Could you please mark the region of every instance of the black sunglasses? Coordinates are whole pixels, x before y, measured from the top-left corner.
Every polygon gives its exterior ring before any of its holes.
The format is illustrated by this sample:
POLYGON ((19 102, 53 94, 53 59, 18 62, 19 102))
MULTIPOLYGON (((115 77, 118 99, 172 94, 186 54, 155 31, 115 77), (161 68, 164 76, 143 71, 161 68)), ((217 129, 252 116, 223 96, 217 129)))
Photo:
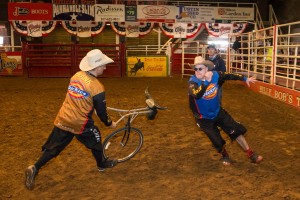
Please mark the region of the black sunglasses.
POLYGON ((195 66, 194 71, 201 71, 205 68, 196 68, 195 66))

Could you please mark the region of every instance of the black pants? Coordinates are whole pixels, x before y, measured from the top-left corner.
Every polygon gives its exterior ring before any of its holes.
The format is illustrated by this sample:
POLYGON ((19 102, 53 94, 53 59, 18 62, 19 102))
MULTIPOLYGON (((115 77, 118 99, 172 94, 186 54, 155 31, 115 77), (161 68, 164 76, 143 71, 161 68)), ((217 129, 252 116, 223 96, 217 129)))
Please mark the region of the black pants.
POLYGON ((222 149, 226 142, 225 141, 221 136, 220 132, 218 128, 219 127, 232 139, 230 140, 234 140, 239 136, 246 133, 246 129, 243 125, 238 122, 235 121, 222 107, 218 115, 215 119, 196 119, 196 122, 208 137, 217 151, 221 153, 222 149))
POLYGON ((102 163, 104 159, 103 156, 103 151, 101 139, 101 135, 99 130, 95 125, 94 127, 84 130, 82 134, 74 134, 70 132, 54 127, 46 142, 42 147, 43 151, 47 151, 48 152, 54 157, 58 155, 72 140, 74 136, 83 144, 88 148, 91 149, 93 155, 96 160, 98 167, 102 163))

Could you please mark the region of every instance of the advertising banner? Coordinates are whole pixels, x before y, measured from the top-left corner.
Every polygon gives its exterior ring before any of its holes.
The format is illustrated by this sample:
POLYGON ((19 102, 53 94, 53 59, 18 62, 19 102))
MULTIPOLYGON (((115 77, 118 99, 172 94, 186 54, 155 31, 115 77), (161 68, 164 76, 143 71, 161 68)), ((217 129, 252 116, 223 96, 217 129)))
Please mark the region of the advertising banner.
POLYGON ((53 4, 53 20, 73 21, 94 21, 95 17, 94 16, 94 5, 86 5, 82 4, 78 5, 68 4, 64 5, 58 4, 53 4))
POLYGON ((235 7, 217 7, 215 11, 215 20, 221 20, 238 21, 253 21, 254 19, 254 8, 235 7))
POLYGON ((133 21, 133 22, 137 21, 137 7, 135 6, 125 6, 125 21, 133 21))
POLYGON ((176 15, 178 12, 178 8, 174 6, 156 5, 138 5, 137 8, 138 12, 137 15, 138 21, 158 22, 162 22, 171 23, 175 22, 176 15))
POLYGON ((187 36, 187 23, 174 23, 173 37, 176 38, 186 38, 187 36))
POLYGON ((0 75, 5 76, 23 76, 23 73, 21 52, 4 52, 6 53, 1 53, 0 62, 0 75))
POLYGON ((176 22, 195 23, 207 23, 214 22, 216 10, 217 9, 216 7, 196 6, 178 6, 178 12, 176 16, 176 22))
POLYGON ((33 37, 41 37, 42 35, 42 21, 28 21, 27 26, 27 35, 33 37))
POLYGON ((246 23, 230 24, 212 23, 206 23, 205 25, 207 30, 209 34, 214 36, 217 37, 227 38, 229 34, 232 35, 238 35, 242 33, 243 33, 247 26, 247 24, 246 23))
POLYGON ((126 37, 139 37, 139 22, 126 22, 126 37))
POLYGON ((125 5, 111 4, 96 4, 95 7, 95 20, 97 21, 106 22, 104 21, 113 22, 124 22, 125 20, 125 5))
POLYGON ((275 99, 281 101, 285 103, 293 106, 299 109, 300 111, 300 92, 296 90, 294 90, 287 88, 282 87, 275 85, 270 85, 270 84, 258 81, 254 83, 256 84, 252 84, 250 88, 252 90, 262 94, 266 95, 275 99))
POLYGON ((48 3, 8 3, 8 18, 10 21, 15 20, 39 20, 43 21, 52 20, 52 4, 48 3))
POLYGON ((92 34, 91 29, 91 22, 83 21, 79 21, 76 23, 77 27, 77 36, 80 37, 91 37, 92 34))
POLYGON ((167 57, 165 56, 161 56, 157 57, 153 56, 148 56, 150 57, 127 57, 127 76, 130 77, 165 77, 167 76, 168 66, 167 57))

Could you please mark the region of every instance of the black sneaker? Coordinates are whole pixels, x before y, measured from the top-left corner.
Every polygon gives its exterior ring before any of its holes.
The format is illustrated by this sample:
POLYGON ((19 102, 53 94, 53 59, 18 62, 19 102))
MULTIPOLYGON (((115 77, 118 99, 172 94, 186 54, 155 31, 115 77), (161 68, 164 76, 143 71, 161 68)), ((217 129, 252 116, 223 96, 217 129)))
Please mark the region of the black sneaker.
POLYGON ((259 164, 263 159, 263 157, 259 155, 258 155, 255 153, 253 153, 249 158, 252 163, 254 163, 259 164))
POLYGON ((224 166, 230 166, 232 162, 230 158, 227 156, 225 156, 220 159, 220 160, 224 166))
POLYGON ((35 179, 36 173, 37 175, 37 170, 35 166, 36 165, 32 165, 28 167, 25 171, 25 187, 26 185, 27 189, 32 190, 34 187, 35 179))
POLYGON ((101 172, 105 171, 106 168, 111 168, 117 165, 118 161, 117 163, 117 160, 105 160, 99 167, 98 165, 98 170, 101 172))

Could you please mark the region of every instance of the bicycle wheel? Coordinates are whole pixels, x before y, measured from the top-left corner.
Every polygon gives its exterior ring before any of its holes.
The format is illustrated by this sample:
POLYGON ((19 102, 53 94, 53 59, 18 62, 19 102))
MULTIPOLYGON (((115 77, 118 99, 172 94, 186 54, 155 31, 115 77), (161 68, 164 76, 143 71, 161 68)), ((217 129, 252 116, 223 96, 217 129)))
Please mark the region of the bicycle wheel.
POLYGON ((117 130, 112 133, 104 140, 103 145, 103 150, 104 156, 105 158, 116 159, 119 163, 122 162, 126 161, 133 157, 140 149, 143 143, 143 137, 142 133, 139 129, 131 127, 130 128, 126 127, 117 130))

